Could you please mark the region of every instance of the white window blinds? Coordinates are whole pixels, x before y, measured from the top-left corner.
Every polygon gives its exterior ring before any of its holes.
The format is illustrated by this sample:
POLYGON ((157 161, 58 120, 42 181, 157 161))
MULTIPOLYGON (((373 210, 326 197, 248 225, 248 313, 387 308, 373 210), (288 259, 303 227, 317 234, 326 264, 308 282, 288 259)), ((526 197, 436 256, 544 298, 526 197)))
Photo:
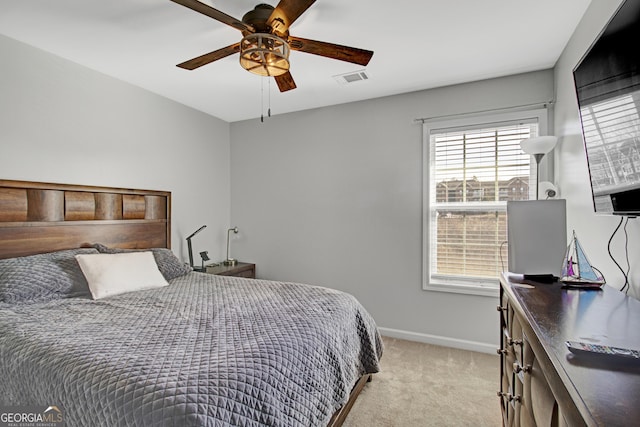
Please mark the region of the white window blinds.
POLYGON ((530 187, 529 183, 535 183, 535 169, 530 156, 522 151, 519 144, 521 140, 538 135, 538 119, 531 119, 449 128, 432 128, 425 136, 427 154, 425 167, 429 168, 426 199, 428 203, 426 223, 428 243, 426 257, 426 280, 431 283, 484 286, 496 287, 499 274, 507 264, 507 247, 506 202, 510 200, 528 200, 535 189, 535 184, 530 187))

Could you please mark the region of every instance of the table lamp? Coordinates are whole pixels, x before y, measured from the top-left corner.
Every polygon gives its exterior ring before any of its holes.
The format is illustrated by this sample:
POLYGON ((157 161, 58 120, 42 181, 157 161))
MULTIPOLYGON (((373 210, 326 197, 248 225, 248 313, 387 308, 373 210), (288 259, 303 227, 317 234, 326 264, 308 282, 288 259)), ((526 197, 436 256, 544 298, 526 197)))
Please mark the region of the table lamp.
POLYGON ((202 271, 205 269, 194 268, 193 260, 192 247, 191 240, 194 236, 208 226, 204 225, 198 229, 186 238, 188 244, 188 248, 189 264, 195 271, 202 271))
POLYGON ((233 228, 228 229, 227 240, 227 259, 222 263, 226 266, 233 266, 237 264, 237 260, 230 258, 230 233, 233 231, 236 235, 239 231, 237 227, 233 227, 233 228))

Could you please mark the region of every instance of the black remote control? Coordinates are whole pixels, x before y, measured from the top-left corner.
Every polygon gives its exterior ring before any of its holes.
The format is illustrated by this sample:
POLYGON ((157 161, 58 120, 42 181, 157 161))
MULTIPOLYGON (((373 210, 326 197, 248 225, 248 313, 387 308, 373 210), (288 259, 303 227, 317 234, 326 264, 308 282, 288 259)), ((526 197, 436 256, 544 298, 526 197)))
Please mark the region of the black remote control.
POLYGON ((627 358, 640 360, 640 351, 616 347, 571 341, 566 341, 566 345, 571 352, 575 354, 587 354, 607 356, 618 356, 627 358))

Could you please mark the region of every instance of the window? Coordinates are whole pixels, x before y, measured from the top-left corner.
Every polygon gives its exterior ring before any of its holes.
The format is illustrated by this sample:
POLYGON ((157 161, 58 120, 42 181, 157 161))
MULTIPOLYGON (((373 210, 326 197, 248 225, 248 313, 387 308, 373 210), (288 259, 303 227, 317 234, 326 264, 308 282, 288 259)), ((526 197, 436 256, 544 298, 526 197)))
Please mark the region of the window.
POLYGON ((506 205, 508 200, 527 200, 535 195, 535 176, 535 161, 520 149, 519 142, 523 139, 539 135, 546 124, 546 109, 489 117, 434 123, 424 122, 424 203, 423 222, 424 234, 423 289, 490 295, 497 295, 499 275, 507 266, 507 234, 506 205))

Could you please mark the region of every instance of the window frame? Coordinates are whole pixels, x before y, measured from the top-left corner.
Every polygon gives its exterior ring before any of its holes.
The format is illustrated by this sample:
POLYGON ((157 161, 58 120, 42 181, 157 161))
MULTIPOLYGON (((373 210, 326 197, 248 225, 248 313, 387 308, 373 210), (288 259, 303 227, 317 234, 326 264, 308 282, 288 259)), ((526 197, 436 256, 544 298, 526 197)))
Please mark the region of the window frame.
MULTIPOLYGON (((431 120, 427 119, 423 121, 423 210, 422 215, 423 239, 423 248, 422 261, 423 265, 422 284, 423 290, 495 297, 499 296, 499 279, 452 278, 443 278, 431 274, 431 226, 432 222, 431 193, 431 155, 430 137, 432 133, 467 129, 471 130, 503 125, 523 121, 537 121, 538 127, 538 135, 548 135, 548 118, 549 112, 547 108, 540 108, 491 114, 465 115, 461 117, 446 119, 439 118, 431 120)), ((532 160, 531 166, 535 175, 535 161, 532 160)), ((547 160, 553 156, 549 155, 543 159, 543 164, 547 160)), ((506 212, 506 202, 503 208, 506 212)))

